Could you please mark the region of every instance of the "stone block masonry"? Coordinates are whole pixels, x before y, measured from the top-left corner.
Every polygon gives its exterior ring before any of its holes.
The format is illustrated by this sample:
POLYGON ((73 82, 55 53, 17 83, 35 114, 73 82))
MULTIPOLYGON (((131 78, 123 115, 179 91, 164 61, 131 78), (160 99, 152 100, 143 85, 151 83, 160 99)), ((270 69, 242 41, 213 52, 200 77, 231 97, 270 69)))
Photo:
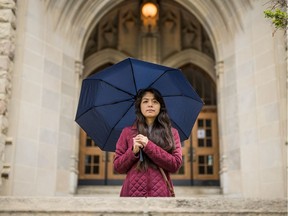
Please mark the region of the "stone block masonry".
POLYGON ((16 0, 0 0, 0 172, 1 176, 0 181, 0 189, 4 178, 8 178, 10 168, 9 164, 5 164, 5 146, 7 138, 8 124, 8 111, 7 107, 11 96, 12 82, 13 63, 14 59, 15 47, 16 14, 16 0))

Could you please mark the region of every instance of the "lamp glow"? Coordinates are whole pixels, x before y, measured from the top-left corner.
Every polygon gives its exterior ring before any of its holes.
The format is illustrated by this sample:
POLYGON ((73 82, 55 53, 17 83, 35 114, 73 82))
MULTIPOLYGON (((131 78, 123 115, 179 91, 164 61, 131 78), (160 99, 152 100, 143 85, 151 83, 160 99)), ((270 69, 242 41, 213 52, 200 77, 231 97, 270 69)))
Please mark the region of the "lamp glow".
POLYGON ((152 18, 156 16, 157 14, 157 10, 158 10, 155 4, 149 2, 149 3, 144 4, 142 8, 142 13, 144 17, 148 18, 148 17, 152 18))

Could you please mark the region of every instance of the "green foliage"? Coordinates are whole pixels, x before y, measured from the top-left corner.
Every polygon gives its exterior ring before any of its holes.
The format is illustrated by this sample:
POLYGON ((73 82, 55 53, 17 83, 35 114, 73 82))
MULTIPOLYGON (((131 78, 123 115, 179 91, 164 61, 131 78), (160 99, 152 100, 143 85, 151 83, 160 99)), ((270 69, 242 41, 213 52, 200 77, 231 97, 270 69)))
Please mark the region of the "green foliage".
POLYGON ((264 10, 265 18, 270 18, 273 24, 276 29, 287 29, 288 14, 286 12, 279 10, 281 9, 276 8, 274 11, 270 10, 264 10))
POLYGON ((288 16, 287 11, 288 1, 286 0, 270 0, 265 4, 269 4, 270 2, 270 8, 264 11, 265 17, 265 18, 270 19, 275 28, 275 30, 273 34, 279 29, 282 29, 286 32, 288 29, 287 27, 288 23, 288 16))

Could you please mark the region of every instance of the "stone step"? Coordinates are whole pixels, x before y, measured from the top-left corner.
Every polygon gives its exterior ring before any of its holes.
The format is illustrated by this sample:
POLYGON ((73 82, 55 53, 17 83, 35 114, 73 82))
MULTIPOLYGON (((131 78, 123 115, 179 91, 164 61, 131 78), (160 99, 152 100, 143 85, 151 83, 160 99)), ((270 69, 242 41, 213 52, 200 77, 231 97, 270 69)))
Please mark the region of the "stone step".
MULTIPOLYGON (((210 187, 190 186, 175 186, 174 188, 176 196, 179 197, 195 197, 195 196, 199 197, 206 196, 204 197, 211 196, 221 196, 221 191, 220 187, 216 187, 208 186, 210 187)), ((77 192, 76 196, 91 196, 96 197, 100 196, 111 197, 119 197, 121 186, 79 186, 77 190, 77 192)))
POLYGON ((49 216, 122 216, 188 216, 222 216, 228 215, 237 216, 241 215, 258 216, 287 216, 287 199, 271 199, 267 200, 261 199, 250 199, 215 197, 217 198, 129 198, 97 197, 0 197, 0 216, 26 216, 30 215, 49 216))

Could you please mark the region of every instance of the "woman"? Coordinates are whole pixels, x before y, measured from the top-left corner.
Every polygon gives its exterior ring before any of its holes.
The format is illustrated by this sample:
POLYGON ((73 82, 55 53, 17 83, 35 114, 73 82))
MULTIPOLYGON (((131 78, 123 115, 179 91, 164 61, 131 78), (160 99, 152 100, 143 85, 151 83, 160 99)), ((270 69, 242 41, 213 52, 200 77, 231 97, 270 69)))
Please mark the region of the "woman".
POLYGON ((164 101, 158 90, 151 88, 139 91, 135 102, 136 118, 135 124, 132 126, 124 128, 117 142, 114 161, 114 167, 115 171, 122 174, 127 173, 126 178, 123 183, 120 196, 127 197, 167 197, 172 196, 166 183, 164 177, 161 173, 159 168, 163 168, 167 178, 172 188, 173 186, 169 173, 176 173, 182 164, 182 153, 179 135, 177 130, 171 127, 171 123, 167 113, 164 101), (143 156, 143 160, 139 159, 143 156))

